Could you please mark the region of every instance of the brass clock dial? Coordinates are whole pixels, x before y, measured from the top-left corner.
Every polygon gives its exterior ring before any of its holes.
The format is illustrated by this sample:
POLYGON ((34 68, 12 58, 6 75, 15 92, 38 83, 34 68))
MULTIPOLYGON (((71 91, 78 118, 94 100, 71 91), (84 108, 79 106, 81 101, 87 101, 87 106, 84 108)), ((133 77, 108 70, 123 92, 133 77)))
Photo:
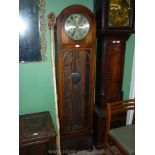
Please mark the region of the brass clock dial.
POLYGON ((109 26, 126 26, 129 22, 130 11, 130 7, 128 1, 129 0, 110 0, 109 11, 109 26))
POLYGON ((90 25, 88 19, 82 14, 72 14, 66 19, 64 27, 65 31, 68 36, 69 37, 74 40, 81 40, 88 34, 90 27, 90 25))

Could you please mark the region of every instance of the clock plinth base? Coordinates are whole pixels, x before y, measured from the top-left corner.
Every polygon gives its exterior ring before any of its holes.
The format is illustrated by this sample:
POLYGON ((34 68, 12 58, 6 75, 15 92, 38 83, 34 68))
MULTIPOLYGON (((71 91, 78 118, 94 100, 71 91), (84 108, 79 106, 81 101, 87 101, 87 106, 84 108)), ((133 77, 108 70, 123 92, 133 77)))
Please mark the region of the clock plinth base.
POLYGON ((76 151, 85 150, 91 150, 93 147, 93 132, 91 129, 91 131, 83 133, 78 134, 70 135, 61 136, 61 146, 62 154, 65 155, 72 153, 75 153, 76 151))

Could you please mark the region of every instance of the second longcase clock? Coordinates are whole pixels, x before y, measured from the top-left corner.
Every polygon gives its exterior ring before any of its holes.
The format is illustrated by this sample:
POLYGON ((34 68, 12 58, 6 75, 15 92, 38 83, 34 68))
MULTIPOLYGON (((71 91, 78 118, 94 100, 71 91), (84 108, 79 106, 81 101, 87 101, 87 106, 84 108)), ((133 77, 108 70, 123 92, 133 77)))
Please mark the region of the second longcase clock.
MULTIPOLYGON (((97 27, 97 53, 96 78, 95 95, 94 118, 95 144, 97 148, 101 148, 104 146, 103 141, 104 134, 105 130, 105 119, 106 113, 107 103, 117 101, 123 99, 122 82, 123 84, 124 61, 126 46, 126 42, 131 34, 134 33, 134 18, 135 10, 134 8, 135 0, 94 0, 94 11, 96 19, 97 27)), ((118 117, 115 117, 112 121, 111 127, 117 127, 121 124, 125 123, 126 114, 118 117)))
POLYGON ((95 43, 96 33, 95 20, 92 12, 87 8, 83 6, 79 5, 73 5, 64 9, 60 14, 57 19, 57 48, 58 52, 57 61, 57 80, 58 90, 59 112, 60 125, 61 145, 61 149, 86 149, 92 147, 93 141, 93 117, 94 95, 94 83, 95 61, 95 43))

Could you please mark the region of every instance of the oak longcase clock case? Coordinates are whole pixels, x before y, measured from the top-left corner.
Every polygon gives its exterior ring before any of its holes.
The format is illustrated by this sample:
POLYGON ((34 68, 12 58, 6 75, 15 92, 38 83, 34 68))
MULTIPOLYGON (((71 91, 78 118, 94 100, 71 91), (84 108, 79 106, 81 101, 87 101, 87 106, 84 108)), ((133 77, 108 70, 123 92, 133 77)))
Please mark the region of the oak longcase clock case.
MULTIPOLYGON (((107 103, 110 102, 118 101, 123 99, 123 93, 122 88, 124 72, 124 66, 126 46, 126 42, 132 33, 134 33, 134 19, 135 9, 134 5, 135 1, 133 0, 94 0, 94 11, 96 20, 97 30, 97 43, 96 66, 96 76, 95 95, 94 118, 94 129, 95 145, 98 149, 103 147, 103 140, 105 128, 105 119, 106 113, 107 103)), ((117 127, 121 124, 125 122, 126 115, 122 116, 116 117, 112 121, 111 127, 117 127)))
POLYGON ((60 124, 61 146, 62 149, 70 148, 76 149, 80 149, 92 147, 93 139, 92 140, 93 128, 93 117, 94 95, 94 89, 95 55, 95 44, 96 34, 95 19, 92 12, 87 8, 83 6, 79 5, 73 5, 64 9, 57 18, 57 28, 56 32, 57 40, 57 53, 58 51, 57 60, 57 80, 58 92, 59 114, 60 124))

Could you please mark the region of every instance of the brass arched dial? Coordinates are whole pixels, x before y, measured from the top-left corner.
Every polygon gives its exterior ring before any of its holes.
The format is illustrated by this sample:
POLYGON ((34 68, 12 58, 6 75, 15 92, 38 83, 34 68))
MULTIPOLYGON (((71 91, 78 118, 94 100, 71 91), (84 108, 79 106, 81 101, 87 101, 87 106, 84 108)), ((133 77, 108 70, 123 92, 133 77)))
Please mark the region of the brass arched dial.
POLYGON ((110 0, 109 13, 109 26, 122 26, 128 24, 130 12, 130 7, 128 1, 129 0, 110 0))
POLYGON ((90 25, 88 20, 83 14, 79 14, 75 13, 77 14, 72 14, 69 16, 68 17, 65 22, 64 28, 66 33, 68 36, 69 37, 74 40, 81 40, 88 34, 90 27, 90 25))

